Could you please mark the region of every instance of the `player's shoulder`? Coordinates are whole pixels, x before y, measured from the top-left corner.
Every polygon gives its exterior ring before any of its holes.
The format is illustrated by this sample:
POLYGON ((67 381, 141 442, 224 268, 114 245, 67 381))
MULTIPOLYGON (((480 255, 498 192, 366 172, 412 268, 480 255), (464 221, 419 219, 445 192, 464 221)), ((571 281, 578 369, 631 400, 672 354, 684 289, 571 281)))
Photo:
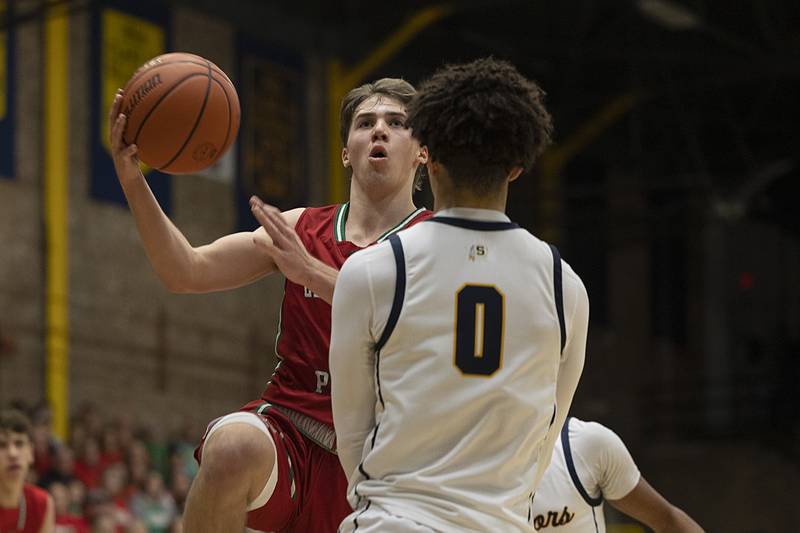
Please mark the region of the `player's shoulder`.
POLYGON ((543 240, 536 235, 525 228, 518 225, 514 234, 518 238, 522 239, 525 247, 529 250, 537 254, 544 256, 548 258, 552 258, 554 253, 558 250, 555 246, 543 240))
MULTIPOLYGON (((588 297, 586 288, 582 280, 562 254, 558 252, 560 259, 562 285, 565 297, 569 302, 572 297, 580 305, 588 305, 588 297)), ((552 246, 544 242, 547 247, 552 246)))
POLYGON ((367 293, 372 293, 377 290, 394 286, 396 279, 397 268, 390 241, 386 240, 353 253, 344 263, 339 272, 335 287, 335 294, 342 292, 348 293, 353 297, 357 295, 366 297, 367 293))
POLYGON ((314 238, 320 238, 326 235, 332 236, 336 233, 335 228, 338 219, 346 216, 348 204, 333 204, 329 205, 316 207, 303 207, 297 208, 283 212, 284 217, 290 225, 292 225, 301 237, 306 236, 314 238))
POLYGON ((310 221, 332 220, 338 213, 347 208, 347 204, 332 204, 330 205, 311 207, 302 207, 286 211, 285 214, 296 212, 298 213, 298 218, 310 221))
POLYGON ((434 212, 424 207, 420 207, 416 212, 416 213, 406 227, 410 227, 419 223, 429 220, 434 216, 434 212))
POLYGON ((600 423, 592 421, 584 421, 573 417, 569 419, 569 436, 572 447, 577 450, 588 453, 594 453, 611 448, 625 445, 621 439, 614 431, 600 423))
POLYGON ((376 263, 385 262, 394 262, 394 251, 393 253, 390 238, 383 241, 359 250, 349 256, 342 267, 342 271, 357 271, 362 272, 367 268, 376 263))
POLYGON ((25 499, 31 510, 33 515, 38 516, 42 516, 46 513, 51 497, 49 493, 44 489, 32 484, 25 484, 24 489, 25 499))

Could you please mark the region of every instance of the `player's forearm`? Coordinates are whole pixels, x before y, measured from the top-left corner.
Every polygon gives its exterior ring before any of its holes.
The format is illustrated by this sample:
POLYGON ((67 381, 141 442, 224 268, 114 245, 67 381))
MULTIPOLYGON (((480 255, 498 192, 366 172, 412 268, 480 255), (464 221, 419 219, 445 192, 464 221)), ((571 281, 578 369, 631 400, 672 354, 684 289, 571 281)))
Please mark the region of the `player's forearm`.
POLYGON ((191 277, 194 250, 183 235, 162 210, 145 180, 141 178, 123 183, 123 189, 133 216, 148 259, 162 282, 171 292, 190 292, 192 284, 191 277))
POLYGON ((654 533, 701 533, 705 530, 683 511, 677 507, 670 505, 669 509, 662 518, 661 522, 653 525, 654 533))

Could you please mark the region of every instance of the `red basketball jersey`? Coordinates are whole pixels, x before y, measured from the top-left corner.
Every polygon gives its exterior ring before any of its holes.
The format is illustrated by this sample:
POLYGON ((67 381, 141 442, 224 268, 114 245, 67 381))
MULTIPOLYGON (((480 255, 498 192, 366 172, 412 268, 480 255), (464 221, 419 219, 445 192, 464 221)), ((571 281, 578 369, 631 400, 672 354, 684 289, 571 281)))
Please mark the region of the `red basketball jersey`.
POLYGON ((45 490, 30 484, 25 484, 23 490, 23 497, 18 505, 12 508, 4 508, 0 507, 0 533, 38 533, 43 525, 47 508, 48 494, 45 490))
MULTIPOLYGON (((291 409, 329 426, 333 425, 331 407, 328 357, 331 329, 331 306, 307 288, 286 280, 282 305, 276 351, 280 361, 262 396, 264 401, 291 409)), ((295 229, 301 240, 311 255, 338 270, 349 256, 362 248, 346 240, 344 229, 350 204, 343 204, 316 208, 306 208, 298 220, 295 229)), ((431 211, 420 208, 410 214, 376 241, 381 242, 392 234, 431 217, 431 211)))

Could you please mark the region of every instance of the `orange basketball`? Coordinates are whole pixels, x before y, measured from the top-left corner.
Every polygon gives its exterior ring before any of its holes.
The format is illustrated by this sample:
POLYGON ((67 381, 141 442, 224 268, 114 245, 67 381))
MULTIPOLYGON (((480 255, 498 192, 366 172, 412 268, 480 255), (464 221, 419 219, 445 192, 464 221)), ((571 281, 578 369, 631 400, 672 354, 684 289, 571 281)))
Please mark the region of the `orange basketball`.
POLYGON ((228 149, 237 135, 240 122, 240 107, 237 92, 227 75, 213 63, 197 55, 186 53, 168 53, 150 60, 137 70, 124 88, 121 112, 128 118, 123 136, 125 143, 137 145, 140 159, 149 166, 170 174, 194 173, 204 169, 219 159, 228 149))

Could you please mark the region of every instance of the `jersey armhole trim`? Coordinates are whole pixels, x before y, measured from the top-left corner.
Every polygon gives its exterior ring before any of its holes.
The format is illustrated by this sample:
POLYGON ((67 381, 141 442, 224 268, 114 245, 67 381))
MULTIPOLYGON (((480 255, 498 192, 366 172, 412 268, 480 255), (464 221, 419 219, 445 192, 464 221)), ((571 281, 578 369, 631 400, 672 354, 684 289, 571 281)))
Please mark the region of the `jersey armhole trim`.
POLYGON ((374 348, 376 352, 379 352, 387 342, 397 323, 403 305, 406 286, 405 257, 401 241, 397 235, 393 234, 388 239, 391 245, 395 260, 396 268, 396 276, 395 291, 391 310, 385 327, 381 335, 374 348))
POLYGON ((554 295, 556 308, 560 330, 560 348, 562 355, 566 342, 566 332, 564 312, 563 295, 562 268, 560 254, 558 250, 554 245, 550 244, 553 257, 553 264, 554 295))
POLYGON ((568 431, 569 423, 572 417, 567 417, 561 431, 561 436, 562 446, 568 471, 575 487, 583 499, 592 507, 597 507, 603 503, 602 495, 596 498, 592 498, 588 493, 582 484, 577 474, 570 446, 568 431))
POLYGON ((395 291, 391 310, 385 327, 381 335, 374 348, 376 356, 375 367, 378 396, 381 406, 385 406, 384 400, 382 394, 380 378, 380 352, 388 340, 396 325, 402 309, 406 287, 406 282, 405 259, 402 244, 398 235, 393 233, 389 238, 395 260, 396 268, 396 274, 395 291))

